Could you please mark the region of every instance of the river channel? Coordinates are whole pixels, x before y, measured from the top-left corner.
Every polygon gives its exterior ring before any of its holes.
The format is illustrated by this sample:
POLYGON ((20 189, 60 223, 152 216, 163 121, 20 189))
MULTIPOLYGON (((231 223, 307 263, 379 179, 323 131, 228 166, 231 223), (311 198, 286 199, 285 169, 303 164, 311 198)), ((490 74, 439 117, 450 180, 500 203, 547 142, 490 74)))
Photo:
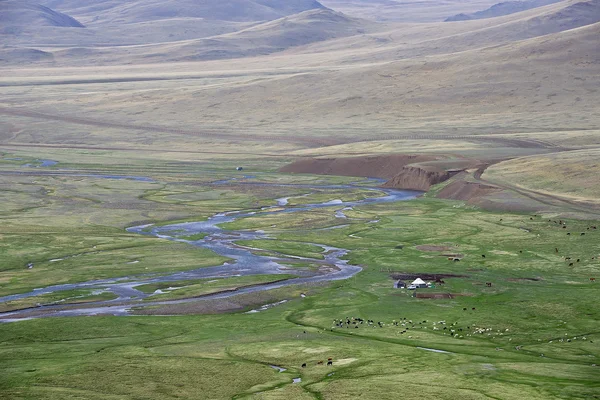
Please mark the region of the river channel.
MULTIPOLYGON (((224 298, 241 294, 274 289, 292 285, 346 279, 360 272, 361 268, 350 264, 344 258, 348 250, 316 243, 311 243, 322 248, 323 259, 316 259, 283 255, 275 256, 256 254, 256 250, 238 245, 235 241, 248 240, 270 240, 269 235, 261 231, 241 230, 223 230, 220 225, 244 218, 307 211, 317 209, 330 209, 333 215, 340 220, 340 224, 325 229, 333 229, 346 226, 344 212, 360 205, 399 202, 417 197, 421 192, 398 190, 356 184, 340 185, 290 185, 246 182, 242 184, 321 190, 326 189, 365 189, 380 192, 381 196, 352 201, 343 201, 335 198, 321 203, 288 206, 289 198, 276 199, 277 205, 265 207, 258 211, 226 211, 216 214, 204 221, 181 223, 163 226, 145 225, 129 227, 126 231, 184 243, 208 249, 229 259, 225 264, 162 275, 148 274, 70 284, 58 285, 35 289, 31 292, 0 297, 0 303, 66 290, 85 289, 98 293, 110 292, 118 297, 114 299, 82 304, 49 304, 0 314, 0 322, 5 322, 44 317, 91 315, 129 315, 132 308, 192 302, 224 298), (175 300, 153 301, 150 297, 159 293, 150 294, 137 290, 136 286, 152 283, 165 283, 178 281, 251 275, 258 274, 294 274, 296 278, 241 288, 237 290, 217 293, 201 297, 175 300), (291 267, 289 263, 300 260, 321 265, 317 271, 291 267), (204 238, 197 240, 184 239, 196 234, 204 234, 204 238)), ((228 182, 224 180, 212 183, 218 185, 228 182)))

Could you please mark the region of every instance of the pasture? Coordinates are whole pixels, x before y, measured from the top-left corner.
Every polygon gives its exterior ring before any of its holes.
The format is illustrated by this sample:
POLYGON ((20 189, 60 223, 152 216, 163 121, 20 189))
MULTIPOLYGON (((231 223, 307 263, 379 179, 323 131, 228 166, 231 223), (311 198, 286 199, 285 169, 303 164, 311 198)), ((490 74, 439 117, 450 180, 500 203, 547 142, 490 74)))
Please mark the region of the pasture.
MULTIPOLYGON (((287 214, 253 215, 222 227, 264 231, 270 239, 239 242, 260 252, 316 257, 321 251, 320 245, 349 249, 346 259, 364 270, 350 279, 323 284, 308 284, 196 303, 174 304, 136 310, 137 316, 119 317, 100 315, 91 317, 45 318, 0 324, 0 397, 8 399, 112 399, 229 398, 268 399, 394 399, 398 398, 475 399, 591 399, 600 397, 600 313, 596 305, 600 289, 590 278, 600 277, 600 233, 594 221, 568 220, 555 215, 490 212, 458 202, 424 197, 412 201, 358 206, 344 212, 347 218, 335 218, 336 206, 287 214), (428 289, 417 289, 418 294, 440 294, 442 298, 413 297, 413 291, 392 288, 397 276, 455 275, 428 289)), ((152 182, 69 175, 54 166, 55 176, 12 175, 12 183, 3 174, 3 210, 0 231, 3 258, 0 276, 0 294, 5 295, 61 283, 148 273, 161 274, 223 263, 227 259, 191 245, 126 232, 125 227, 149 223, 202 220, 224 210, 253 210, 277 205, 276 198, 309 194, 310 188, 248 185, 253 182, 321 184, 351 182, 353 178, 277 174, 270 168, 248 167, 243 173, 255 176, 214 186, 208 182, 236 177, 235 165, 215 167, 185 162, 172 166, 140 158, 128 168, 112 164, 78 164, 78 171, 116 175, 150 175, 152 182)), ((165 299, 193 297, 212 292, 289 277, 268 275, 182 283, 184 288, 160 295, 165 299)), ((52 296, 31 298, 23 304, 2 304, 5 310, 76 297, 85 302, 92 293, 57 292, 52 296)), ((326 201, 340 198, 338 189, 321 189, 314 200, 326 201)), ((150 293, 165 287, 156 285, 138 288, 150 293)), ((351 199, 365 194, 348 192, 351 199)), ((14 165, 14 170, 31 171, 14 165)))

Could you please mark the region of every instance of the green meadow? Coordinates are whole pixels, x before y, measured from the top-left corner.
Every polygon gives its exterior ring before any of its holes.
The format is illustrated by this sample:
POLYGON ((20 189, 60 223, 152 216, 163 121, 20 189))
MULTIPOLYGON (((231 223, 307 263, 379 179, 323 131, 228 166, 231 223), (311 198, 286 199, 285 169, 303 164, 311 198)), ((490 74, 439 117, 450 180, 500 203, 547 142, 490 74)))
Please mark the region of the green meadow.
MULTIPOLYGON (((292 286, 260 294, 247 294, 220 300, 223 307, 196 312, 188 303, 150 308, 151 315, 42 318, 0 324, 0 399, 423 399, 600 399, 600 284, 589 278, 600 278, 600 230, 592 228, 599 222, 571 220, 556 215, 490 212, 458 202, 424 197, 409 201, 358 206, 344 212, 347 218, 335 218, 336 206, 300 212, 250 216, 222 226, 226 229, 263 230, 269 239, 238 242, 261 254, 323 258, 322 245, 348 249, 347 261, 364 269, 350 279, 321 284, 292 286), (431 282, 433 273, 443 277, 434 287, 414 291, 392 287, 398 279, 408 283, 420 276, 431 282), (239 296, 245 306, 227 308, 239 296)), ((218 170, 187 162, 174 165, 136 158, 129 167, 98 162, 86 164, 75 158, 68 161, 79 170, 126 175, 151 175, 153 182, 78 176, 2 176, 2 207, 0 214, 0 297, 50 285, 146 274, 158 275, 221 264, 228 259, 192 245, 126 232, 127 226, 201 220, 217 212, 276 206, 276 198, 297 196, 304 203, 374 195, 360 190, 343 194, 335 190, 246 185, 231 181, 215 188, 207 182, 236 176, 234 168, 221 164, 218 170)), ((151 284, 137 287, 147 293, 177 287, 149 299, 182 299, 292 277, 288 274, 151 284)), ((277 174, 275 164, 247 163, 245 182, 322 184, 352 182, 351 178, 277 174)), ((103 295, 82 291, 66 291, 0 304, 3 311, 61 302, 92 301, 103 295)), ((185 238, 199 241, 202 235, 185 238)))

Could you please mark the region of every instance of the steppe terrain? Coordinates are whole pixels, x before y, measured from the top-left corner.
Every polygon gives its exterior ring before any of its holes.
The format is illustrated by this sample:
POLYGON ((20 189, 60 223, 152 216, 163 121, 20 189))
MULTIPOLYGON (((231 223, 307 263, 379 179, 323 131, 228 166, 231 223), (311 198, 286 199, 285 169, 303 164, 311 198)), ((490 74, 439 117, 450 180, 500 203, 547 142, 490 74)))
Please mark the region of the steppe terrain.
POLYGON ((294 0, 145 1, 99 0, 0 0, 0 383, 1 399, 251 398, 256 399, 589 399, 600 398, 600 334, 598 302, 600 201, 600 0, 564 0, 510 13, 502 11, 523 5, 495 5, 496 1, 294 0), (435 286, 414 291, 394 288, 398 280, 409 284, 419 276, 435 286), (466 20, 443 22, 458 14, 472 15, 466 20))

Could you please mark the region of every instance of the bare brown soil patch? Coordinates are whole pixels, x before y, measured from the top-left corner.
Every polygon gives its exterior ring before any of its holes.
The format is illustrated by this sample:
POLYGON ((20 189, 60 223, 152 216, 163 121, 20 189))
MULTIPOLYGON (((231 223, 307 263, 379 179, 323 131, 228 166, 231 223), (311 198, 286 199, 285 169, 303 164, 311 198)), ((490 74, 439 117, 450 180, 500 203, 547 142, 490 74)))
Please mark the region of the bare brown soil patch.
POLYGON ((383 187, 406 189, 426 191, 433 185, 446 181, 457 172, 445 170, 435 166, 421 165, 408 165, 403 167, 402 167, 400 171, 383 185, 383 187))
POLYGON ((501 189, 497 187, 474 182, 468 182, 461 180, 451 183, 441 190, 436 197, 446 199, 461 200, 471 202, 476 202, 481 200, 482 198, 501 191, 501 189))
POLYGON ((393 177, 401 171, 404 166, 411 164, 437 160, 440 157, 429 155, 419 155, 392 154, 388 155, 360 156, 357 157, 306 159, 296 161, 281 168, 279 172, 333 175, 384 178, 388 179, 393 177))

